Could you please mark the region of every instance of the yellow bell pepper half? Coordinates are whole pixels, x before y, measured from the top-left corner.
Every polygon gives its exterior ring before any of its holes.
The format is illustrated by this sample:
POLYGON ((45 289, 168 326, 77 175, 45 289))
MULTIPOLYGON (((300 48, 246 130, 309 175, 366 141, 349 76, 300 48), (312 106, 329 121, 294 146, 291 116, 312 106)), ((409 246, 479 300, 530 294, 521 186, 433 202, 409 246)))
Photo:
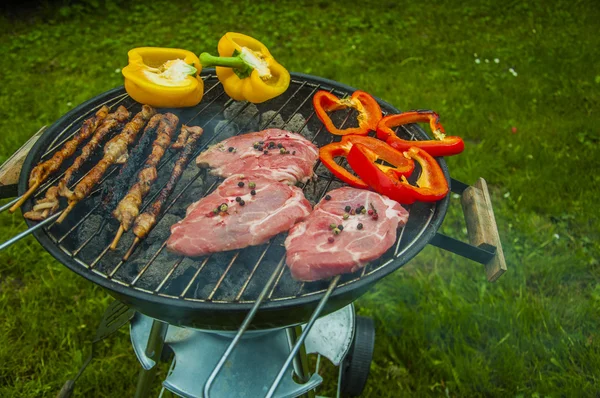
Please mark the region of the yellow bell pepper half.
POLYGON ((215 66, 217 75, 227 94, 235 100, 240 101, 246 100, 253 103, 261 103, 280 95, 288 89, 290 81, 290 73, 273 58, 266 46, 259 41, 249 36, 240 33, 228 32, 220 40, 218 44, 218 52, 221 57, 215 57, 207 53, 201 53, 200 58, 203 67, 215 66))
POLYGON ((132 48, 128 53, 129 64, 121 70, 124 77, 124 85, 127 92, 137 102, 159 108, 184 107, 196 106, 202 99, 204 92, 204 82, 199 76, 202 66, 197 56, 193 53, 184 49, 149 47, 132 48))

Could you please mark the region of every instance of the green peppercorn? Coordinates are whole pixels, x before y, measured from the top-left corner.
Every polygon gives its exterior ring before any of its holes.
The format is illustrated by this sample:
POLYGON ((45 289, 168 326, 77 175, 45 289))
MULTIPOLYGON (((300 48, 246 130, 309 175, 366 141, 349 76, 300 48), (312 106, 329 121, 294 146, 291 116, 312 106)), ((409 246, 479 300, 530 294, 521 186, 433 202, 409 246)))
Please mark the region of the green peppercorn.
POLYGON ((228 209, 228 205, 224 203, 220 205, 219 210, 222 212, 226 212, 228 209))
POLYGON ((362 208, 361 213, 362 214, 366 214, 367 212, 368 211, 364 208, 362 208))
POLYGON ((329 225, 329 228, 332 230, 336 228, 338 226, 334 223, 333 223, 329 225))
POLYGON ((256 186, 257 185, 253 182, 249 182, 248 186, 250 187, 248 188, 254 189, 256 186))
POLYGON ((333 229, 333 233, 336 235, 338 235, 341 231, 340 229, 336 227, 336 228, 333 229))
POLYGON ((213 213, 216 214, 219 212, 219 209, 217 208, 213 210, 213 213))
POLYGON ((343 218, 345 220, 347 220, 349 218, 349 214, 348 213, 344 213, 343 218))
POLYGON ((280 154, 285 154, 286 152, 285 148, 281 148, 280 150, 280 154))

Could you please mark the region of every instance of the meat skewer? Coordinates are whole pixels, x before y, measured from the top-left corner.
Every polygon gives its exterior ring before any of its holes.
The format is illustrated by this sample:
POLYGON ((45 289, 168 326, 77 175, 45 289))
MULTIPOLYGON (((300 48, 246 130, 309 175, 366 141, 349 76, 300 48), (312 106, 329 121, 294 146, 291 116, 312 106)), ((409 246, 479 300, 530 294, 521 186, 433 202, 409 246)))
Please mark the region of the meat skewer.
POLYGON ((203 131, 202 127, 196 126, 190 127, 183 125, 176 143, 172 145, 172 148, 183 148, 176 161, 168 181, 148 210, 141 214, 135 219, 133 231, 136 236, 133 243, 123 259, 127 260, 139 242, 145 238, 155 225, 158 217, 166 201, 174 189, 189 161, 192 154, 195 150, 203 131))
POLYGON ((108 181, 105 185, 101 203, 101 207, 103 214, 110 215, 127 192, 136 176, 136 171, 140 169, 148 154, 153 141, 156 137, 156 133, 163 116, 162 114, 155 114, 150 120, 146 126, 142 135, 135 146, 130 152, 127 160, 124 166, 122 166, 116 178, 108 181))
POLYGON ((56 222, 61 223, 77 203, 86 197, 97 184, 110 166, 119 163, 124 163, 127 159, 127 149, 135 140, 138 134, 149 120, 156 112, 153 108, 147 105, 143 105, 142 109, 123 129, 121 133, 111 139, 104 147, 104 156, 92 169, 77 185, 67 197, 69 201, 68 207, 66 208, 56 222))
POLYGON ((59 169, 63 161, 73 155, 80 143, 87 139, 94 132, 104 119, 108 116, 109 110, 108 106, 102 106, 93 117, 85 120, 82 126, 72 139, 63 144, 60 150, 55 153, 52 158, 35 166, 30 174, 29 181, 29 190, 8 210, 12 213, 22 205, 48 177, 59 169))
POLYGON ((148 157, 142 170, 138 173, 137 182, 132 186, 113 212, 113 216, 119 220, 121 224, 116 236, 110 248, 115 249, 124 231, 128 231, 139 213, 139 209, 144 198, 150 190, 152 183, 157 179, 157 171, 156 167, 171 143, 172 136, 176 129, 179 119, 174 114, 168 113, 163 116, 159 125, 157 133, 157 137, 153 143, 152 151, 148 157))
POLYGON ((48 189, 44 198, 40 199, 33 207, 32 211, 25 213, 23 217, 34 220, 41 220, 54 213, 58 209, 59 203, 59 196, 68 196, 72 193, 68 188, 75 174, 80 168, 93 154, 103 140, 109 135, 123 127, 124 123, 129 119, 130 113, 124 106, 120 106, 115 112, 108 115, 94 133, 91 139, 82 149, 81 154, 77 157, 72 165, 68 168, 58 184, 48 189))

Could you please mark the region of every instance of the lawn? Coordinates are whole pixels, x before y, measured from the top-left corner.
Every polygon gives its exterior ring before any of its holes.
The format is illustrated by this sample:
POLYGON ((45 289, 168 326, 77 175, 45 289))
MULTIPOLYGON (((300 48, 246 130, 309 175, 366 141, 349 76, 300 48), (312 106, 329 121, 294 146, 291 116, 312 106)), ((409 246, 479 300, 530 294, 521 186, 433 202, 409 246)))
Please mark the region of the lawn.
MULTIPOLYGON (((401 270, 387 278, 356 302, 360 314, 375 318, 377 331, 375 355, 365 397, 470 397, 576 397, 600 395, 600 227, 597 199, 600 194, 599 153, 600 145, 600 8, 595 1, 508 1, 399 2, 366 0, 360 3, 336 1, 271 3, 254 1, 182 2, 122 2, 91 0, 80 2, 48 1, 0 6, 0 164, 43 125, 50 125, 73 107, 122 83, 121 68, 126 65, 128 49, 140 46, 182 47, 195 52, 215 51, 218 39, 227 31, 239 31, 261 39, 287 69, 333 79, 372 93, 402 109, 429 108, 438 111, 448 133, 465 137, 465 153, 447 160, 452 177, 471 184, 483 176, 490 186, 496 217, 509 270, 496 284, 487 282, 481 265, 429 246, 401 270)), ((107 294, 59 264, 30 237, 0 253, 0 397, 54 396, 67 378, 73 377, 86 356, 100 316, 110 301, 107 294)), ((138 367, 125 327, 101 348, 100 359, 92 363, 77 384, 77 395, 97 397, 132 396, 138 367)), ((453 198, 442 232, 461 239, 467 239, 458 198, 453 198)), ((26 228, 20 214, 0 214, 0 242, 26 228)), ((321 395, 333 393, 336 379, 327 367, 321 395)))

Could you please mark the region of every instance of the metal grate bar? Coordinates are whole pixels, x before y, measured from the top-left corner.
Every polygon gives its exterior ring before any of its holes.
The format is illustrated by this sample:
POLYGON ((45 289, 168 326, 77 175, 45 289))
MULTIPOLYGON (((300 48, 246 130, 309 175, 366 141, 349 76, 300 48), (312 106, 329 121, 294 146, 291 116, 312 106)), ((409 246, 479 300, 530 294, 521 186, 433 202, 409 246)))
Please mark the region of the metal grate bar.
POLYGON ((159 285, 155 290, 154 292, 157 293, 160 291, 169 278, 180 264, 181 264, 185 257, 181 257, 180 259, 176 261, 165 277, 159 285))
POLYGON ((91 209, 90 212, 83 217, 64 235, 59 239, 57 241, 58 244, 61 244, 64 240, 67 237, 79 227, 100 205, 100 203, 99 203, 91 209))
POLYGON ((220 286, 226 276, 234 263, 238 257, 240 253, 238 250, 230 261, 227 267, 217 282, 215 286, 209 295, 206 301, 211 301, 214 296, 214 295, 220 286))
POLYGON ((201 264, 182 292, 179 297, 181 298, 185 298, 185 296, 195 280, 200 273, 204 268, 208 262, 210 257, 206 257, 202 262, 201 264))
POLYGON ((82 245, 72 252, 71 256, 73 257, 77 256, 82 249, 90 242, 92 241, 95 236, 96 236, 102 231, 106 224, 106 220, 103 220, 96 232, 91 235, 88 239, 86 239, 82 245))
POLYGON ((249 275, 245 281, 242 287, 239 291, 235 298, 235 301, 239 301, 241 297, 245 291, 248 285, 265 256, 272 244, 272 240, 271 239, 263 251, 254 266, 249 275))

